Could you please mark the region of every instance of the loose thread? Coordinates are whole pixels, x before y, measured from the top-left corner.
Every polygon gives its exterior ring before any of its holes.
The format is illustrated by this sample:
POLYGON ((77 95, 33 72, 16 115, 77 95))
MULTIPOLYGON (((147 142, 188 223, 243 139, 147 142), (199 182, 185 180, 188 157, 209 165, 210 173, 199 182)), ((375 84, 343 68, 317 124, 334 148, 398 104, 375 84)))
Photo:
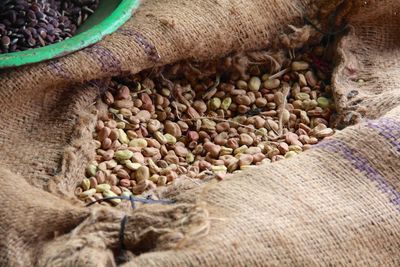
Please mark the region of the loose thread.
POLYGON ((145 204, 172 204, 176 202, 172 200, 152 200, 150 196, 146 198, 141 198, 135 197, 131 195, 132 196, 115 196, 102 198, 94 201, 87 204, 86 207, 93 205, 93 204, 107 200, 119 199, 124 200, 129 200, 131 203, 132 208, 135 209, 135 202, 137 202, 145 204))
POLYGON ((334 21, 338 12, 338 10, 337 10, 331 14, 328 19, 328 31, 326 32, 319 28, 308 18, 305 16, 303 20, 317 31, 323 34, 324 38, 326 38, 326 48, 331 41, 332 41, 332 37, 334 37, 339 34, 343 33, 344 31, 348 29, 349 25, 347 24, 344 25, 343 28, 342 28, 337 31, 333 31, 335 27, 334 21))
POLYGON ((124 241, 125 230, 128 219, 127 215, 125 215, 122 219, 120 224, 119 237, 119 244, 118 255, 116 258, 117 264, 121 264, 125 262, 126 261, 126 257, 125 256, 126 250, 125 246, 124 241))
POLYGON ((326 32, 316 26, 311 20, 306 17, 304 17, 305 22, 311 26, 316 30, 325 36, 327 36, 329 37, 337 35, 343 32, 347 29, 349 25, 347 24, 337 31, 332 31, 331 32, 332 28, 328 31, 326 32))
POLYGON ((124 237, 125 227, 127 223, 128 219, 127 215, 125 215, 121 221, 121 225, 119 233, 119 238, 120 254, 125 250, 124 237))

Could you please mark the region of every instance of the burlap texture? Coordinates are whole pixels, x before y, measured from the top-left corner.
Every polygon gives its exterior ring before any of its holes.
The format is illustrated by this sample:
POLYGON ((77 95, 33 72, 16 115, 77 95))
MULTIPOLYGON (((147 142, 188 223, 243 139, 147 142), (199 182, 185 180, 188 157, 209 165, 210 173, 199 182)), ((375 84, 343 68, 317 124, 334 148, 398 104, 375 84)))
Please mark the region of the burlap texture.
POLYGON ((244 172, 219 183, 200 185, 180 183, 159 193, 163 197, 175 199, 177 204, 143 206, 133 211, 104 208, 87 209, 73 199, 73 189, 83 176, 85 165, 95 154, 90 142, 96 115, 93 105, 104 85, 103 78, 187 59, 203 60, 224 55, 232 51, 264 48, 291 24, 301 25, 301 16, 314 8, 309 1, 253 0, 223 0, 162 1, 150 0, 143 3, 132 20, 114 34, 92 47, 63 58, 14 70, 4 70, 0 75, 0 167, 0 234, 0 266, 116 266, 119 253, 119 235, 122 217, 127 216, 124 245, 129 251, 119 263, 129 266, 337 266, 398 266, 400 262, 400 191, 400 132, 399 49, 400 3, 396 1, 316 1, 323 19, 334 13, 338 27, 344 18, 350 24, 349 32, 337 41, 337 63, 333 77, 335 98, 339 111, 338 126, 358 123, 341 131, 332 138, 295 158, 244 172), (95 80, 87 84, 81 82, 95 80))

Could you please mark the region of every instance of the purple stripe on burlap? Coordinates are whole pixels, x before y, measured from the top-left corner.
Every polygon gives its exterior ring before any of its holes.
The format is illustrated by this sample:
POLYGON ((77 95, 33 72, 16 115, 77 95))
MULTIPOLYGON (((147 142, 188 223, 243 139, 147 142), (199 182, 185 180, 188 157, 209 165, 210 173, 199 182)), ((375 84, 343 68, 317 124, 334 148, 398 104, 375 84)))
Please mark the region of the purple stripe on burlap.
POLYGON ((391 203, 395 205, 400 212, 400 193, 390 183, 385 180, 384 176, 380 174, 365 157, 359 152, 351 148, 344 142, 339 140, 329 139, 315 146, 341 155, 341 157, 345 159, 351 163, 358 171, 362 173, 371 181, 377 184, 377 188, 383 193, 389 197, 391 203))
POLYGON ((397 152, 400 152, 400 120, 398 120, 391 118, 382 118, 378 120, 369 121, 367 122, 367 126, 377 131, 379 135, 383 137, 388 140, 393 147, 397 152))
POLYGON ((119 58, 112 51, 105 47, 99 44, 94 45, 82 51, 87 54, 91 57, 96 59, 100 66, 101 71, 106 73, 115 72, 120 72, 121 70, 121 62, 119 58))
POLYGON ((59 78, 65 79, 69 79, 71 76, 69 71, 68 68, 65 67, 65 64, 63 60, 57 59, 53 59, 47 63, 52 72, 53 75, 59 78))
POLYGON ((155 62, 156 62, 160 61, 161 57, 157 50, 157 49, 154 44, 151 43, 144 35, 139 32, 132 29, 125 28, 121 28, 117 30, 117 33, 127 37, 131 37, 137 44, 141 46, 143 50, 148 57, 150 59, 155 62))

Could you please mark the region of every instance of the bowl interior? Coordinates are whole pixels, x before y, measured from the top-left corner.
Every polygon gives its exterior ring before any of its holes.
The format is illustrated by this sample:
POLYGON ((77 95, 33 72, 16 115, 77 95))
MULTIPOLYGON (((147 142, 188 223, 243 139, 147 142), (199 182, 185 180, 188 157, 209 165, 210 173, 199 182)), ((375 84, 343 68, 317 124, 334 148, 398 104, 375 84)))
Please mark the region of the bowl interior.
POLYGON ((99 6, 95 13, 91 16, 78 28, 75 36, 80 33, 84 32, 103 21, 106 18, 111 15, 113 11, 117 8, 121 1, 122 0, 100 0, 99 2, 99 6))

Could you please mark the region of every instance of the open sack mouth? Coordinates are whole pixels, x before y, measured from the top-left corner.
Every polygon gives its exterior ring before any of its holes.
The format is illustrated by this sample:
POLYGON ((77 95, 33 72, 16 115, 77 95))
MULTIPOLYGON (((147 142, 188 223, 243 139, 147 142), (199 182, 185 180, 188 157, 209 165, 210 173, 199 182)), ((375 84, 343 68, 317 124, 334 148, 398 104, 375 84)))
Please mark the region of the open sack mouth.
POLYGON ((299 50, 296 55, 282 51, 275 52, 261 51, 238 54, 216 61, 203 63, 182 62, 161 68, 147 70, 135 75, 112 78, 107 90, 96 104, 99 114, 92 141, 96 149, 96 157, 86 168, 86 176, 75 191, 77 197, 89 204, 97 202, 103 205, 117 205, 122 202, 117 196, 128 199, 132 195, 142 197, 155 188, 169 185, 177 179, 223 179, 233 173, 293 157, 334 134, 330 124, 335 112, 330 83, 331 68, 327 49, 320 45, 299 50))
POLYGON ((399 1, 389 0, 377 1, 309 0, 285 1, 143 0, 135 15, 115 32, 101 41, 80 51, 49 61, 0 71, 0 194, 2 201, 0 208, 0 266, 369 266, 400 266, 400 230, 400 118, 399 1))

